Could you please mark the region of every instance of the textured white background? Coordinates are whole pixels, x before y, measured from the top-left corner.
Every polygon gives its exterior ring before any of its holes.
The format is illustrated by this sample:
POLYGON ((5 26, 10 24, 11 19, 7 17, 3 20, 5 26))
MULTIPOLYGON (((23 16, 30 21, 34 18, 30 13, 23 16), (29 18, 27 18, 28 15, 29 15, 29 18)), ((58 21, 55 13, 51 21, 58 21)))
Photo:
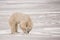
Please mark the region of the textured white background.
POLYGON ((60 40, 60 0, 0 0, 0 40, 60 40), (8 19, 9 19, 9 17, 13 12, 22 12, 22 13, 30 14, 32 21, 33 21, 33 28, 32 31, 30 32, 30 35, 28 35, 28 37, 26 38, 26 36, 24 35, 23 34, 21 30, 19 30, 22 33, 16 34, 16 35, 9 35, 10 32, 10 30, 9 30, 9 26, 8 26, 8 19), (26 39, 25 38, 26 38, 26 39))

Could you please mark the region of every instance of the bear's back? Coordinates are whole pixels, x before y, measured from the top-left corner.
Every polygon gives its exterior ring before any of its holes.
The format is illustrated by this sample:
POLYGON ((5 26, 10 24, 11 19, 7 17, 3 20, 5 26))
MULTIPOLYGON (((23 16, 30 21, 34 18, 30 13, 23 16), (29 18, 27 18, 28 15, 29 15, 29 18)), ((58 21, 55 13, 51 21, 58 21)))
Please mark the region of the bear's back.
POLYGON ((15 20, 15 21, 20 23, 21 22, 25 22, 29 20, 30 18, 27 14, 19 13, 15 13, 11 16, 14 18, 11 19, 15 20))

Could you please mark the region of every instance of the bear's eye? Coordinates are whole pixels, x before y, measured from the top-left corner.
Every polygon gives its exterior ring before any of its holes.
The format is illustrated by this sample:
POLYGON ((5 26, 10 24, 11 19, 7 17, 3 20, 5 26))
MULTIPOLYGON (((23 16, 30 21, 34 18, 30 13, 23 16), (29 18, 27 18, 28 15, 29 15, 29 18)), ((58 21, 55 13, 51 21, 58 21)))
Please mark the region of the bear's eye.
POLYGON ((28 23, 26 21, 26 27, 28 27, 28 23))
POLYGON ((25 26, 28 27, 28 25, 25 26))

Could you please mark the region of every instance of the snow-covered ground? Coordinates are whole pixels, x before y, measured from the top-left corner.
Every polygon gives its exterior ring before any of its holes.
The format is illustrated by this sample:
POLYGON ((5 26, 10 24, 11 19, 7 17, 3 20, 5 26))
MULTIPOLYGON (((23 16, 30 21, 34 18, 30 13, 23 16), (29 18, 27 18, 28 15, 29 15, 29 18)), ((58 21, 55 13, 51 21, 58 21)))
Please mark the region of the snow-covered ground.
POLYGON ((34 27, 31 32, 29 33, 31 34, 25 35, 27 34, 22 34, 24 33, 20 30, 19 29, 19 33, 14 34, 10 34, 10 30, 0 30, 0 40, 59 40, 60 38, 60 32, 57 30, 60 30, 59 28, 48 28, 40 29, 42 28, 38 29, 35 29, 34 31, 34 27))

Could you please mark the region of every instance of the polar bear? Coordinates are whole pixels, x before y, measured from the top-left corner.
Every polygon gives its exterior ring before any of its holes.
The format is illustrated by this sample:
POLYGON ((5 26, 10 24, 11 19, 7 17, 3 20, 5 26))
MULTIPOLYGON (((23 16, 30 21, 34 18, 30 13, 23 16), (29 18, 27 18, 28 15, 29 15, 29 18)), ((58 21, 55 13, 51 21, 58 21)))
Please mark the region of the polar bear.
POLYGON ((11 17, 9 19, 9 25, 11 29, 11 32, 12 34, 17 33, 18 23, 20 26, 20 27, 24 33, 29 33, 31 31, 32 27, 32 21, 29 15, 20 13, 13 13, 11 17))

